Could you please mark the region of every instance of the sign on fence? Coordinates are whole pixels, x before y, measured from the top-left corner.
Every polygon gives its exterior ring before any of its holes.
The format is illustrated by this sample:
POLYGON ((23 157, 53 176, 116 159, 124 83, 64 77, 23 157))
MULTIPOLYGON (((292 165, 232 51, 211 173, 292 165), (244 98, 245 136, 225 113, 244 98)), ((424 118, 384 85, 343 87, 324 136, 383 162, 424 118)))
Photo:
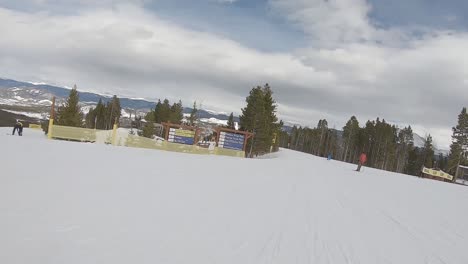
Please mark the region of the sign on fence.
POLYGON ((181 144, 192 145, 194 144, 195 132, 195 131, 181 129, 171 128, 170 127, 169 132, 168 141, 181 144))
POLYGON ((238 134, 221 131, 220 133, 218 145, 219 147, 229 149, 242 151, 244 148, 245 136, 242 134, 238 134))

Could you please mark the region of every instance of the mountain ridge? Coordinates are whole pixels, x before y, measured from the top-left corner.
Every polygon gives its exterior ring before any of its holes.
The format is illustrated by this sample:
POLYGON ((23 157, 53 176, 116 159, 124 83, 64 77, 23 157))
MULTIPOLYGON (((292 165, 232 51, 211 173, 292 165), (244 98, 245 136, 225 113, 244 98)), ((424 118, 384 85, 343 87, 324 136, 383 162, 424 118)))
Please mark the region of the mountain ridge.
MULTIPOLYGON (((55 95, 58 104, 63 103, 68 96, 71 88, 52 85, 41 83, 33 83, 0 78, 0 105, 47 106, 51 105, 51 98, 55 95)), ((155 108, 156 102, 140 98, 133 98, 119 97, 122 108, 143 112, 147 112, 150 110, 155 108)), ((78 91, 80 98, 80 102, 84 105, 91 106, 97 104, 100 99, 105 103, 109 102, 112 98, 112 96, 88 92, 78 91)), ((215 118, 221 120, 227 120, 229 116, 225 113, 218 113, 211 110, 199 109, 199 117, 206 119, 215 118)), ((193 109, 189 107, 184 107, 183 113, 190 113, 193 109)), ((235 122, 239 121, 238 117, 235 117, 235 122)))

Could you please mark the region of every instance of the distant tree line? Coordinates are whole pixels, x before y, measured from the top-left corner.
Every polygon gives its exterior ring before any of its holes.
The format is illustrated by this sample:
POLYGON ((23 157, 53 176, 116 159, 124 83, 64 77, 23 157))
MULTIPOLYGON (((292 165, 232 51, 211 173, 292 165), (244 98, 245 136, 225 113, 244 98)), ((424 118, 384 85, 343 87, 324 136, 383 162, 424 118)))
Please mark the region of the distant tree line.
POLYGON ((416 175, 422 166, 432 167, 434 151, 432 144, 432 139, 430 135, 426 138, 426 144, 421 150, 414 146, 413 132, 410 126, 400 129, 378 118, 374 121, 367 121, 364 127, 361 127, 356 117, 352 116, 341 131, 328 128, 328 124, 326 120, 320 120, 316 128, 305 128, 294 126, 291 133, 282 132, 281 142, 281 146, 300 151, 324 157, 330 155, 337 160, 352 163, 357 163, 360 153, 366 153, 368 157, 367 166, 385 170, 416 175))
POLYGON ((413 175, 419 175, 423 166, 445 170, 454 175, 458 165, 468 165, 468 115, 464 107, 458 118, 458 124, 453 129, 452 144, 449 156, 435 155, 431 135, 426 136, 423 147, 415 147, 413 133, 411 126, 405 127, 401 129, 388 123, 383 119, 369 120, 361 127, 356 117, 352 116, 341 131, 329 128, 326 120, 320 120, 316 128, 294 126, 290 132, 281 131, 279 146, 324 157, 330 154, 334 159, 346 162, 356 163, 361 152, 365 152, 368 157, 367 166, 384 170, 413 175))
POLYGON ((106 130, 112 129, 113 125, 118 122, 121 116, 121 111, 120 100, 114 95, 112 99, 108 103, 104 104, 101 99, 99 101, 95 108, 91 108, 85 118, 85 123, 87 128, 106 130))
POLYGON ((334 157, 338 155, 337 149, 338 140, 337 131, 333 129, 328 128, 328 122, 324 119, 319 121, 316 128, 300 127, 294 126, 290 133, 281 130, 280 139, 280 147, 291 149, 320 156, 326 156, 331 153, 334 157))
MULTIPOLYGON (((114 95, 111 100, 105 103, 100 99, 96 107, 91 109, 85 116, 79 103, 79 94, 76 85, 71 90, 64 104, 58 106, 54 118, 54 124, 63 126, 80 127, 107 130, 112 129, 115 122, 118 122, 121 116, 121 110, 120 99, 114 95)), ((48 122, 44 122, 42 126, 44 131, 47 133, 48 127, 48 122)))
POLYGON ((170 122, 176 124, 181 124, 183 119, 183 110, 182 101, 179 100, 178 102, 171 105, 169 99, 164 99, 164 101, 158 100, 158 101, 154 109, 147 113, 144 119, 149 122, 157 123, 170 122))

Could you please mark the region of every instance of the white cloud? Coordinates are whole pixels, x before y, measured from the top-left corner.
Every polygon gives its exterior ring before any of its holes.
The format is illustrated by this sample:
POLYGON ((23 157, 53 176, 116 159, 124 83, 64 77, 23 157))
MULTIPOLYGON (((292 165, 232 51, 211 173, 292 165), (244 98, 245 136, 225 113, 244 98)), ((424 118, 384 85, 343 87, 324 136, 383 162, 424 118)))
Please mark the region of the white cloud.
POLYGON ((364 0, 357 0, 353 1, 345 0, 333 0, 329 1, 319 0, 294 0, 290 1, 278 0, 270 0, 270 3, 273 8, 286 15, 287 18, 299 26, 305 32, 310 35, 314 43, 325 45, 331 45, 337 42, 349 42, 373 40, 376 36, 376 29, 370 25, 368 18, 368 14, 370 10, 369 4, 364 0))
POLYGON ((220 3, 224 3, 231 4, 238 1, 239 0, 213 0, 220 3))
POLYGON ((148 14, 140 8, 126 5, 112 10, 87 11, 73 16, 65 16, 23 13, 0 9, 0 17, 4 22, 0 27, 3 37, 0 41, 2 56, 0 68, 5 75, 20 78, 25 75, 30 79, 44 77, 62 84, 69 84, 75 82, 86 89, 112 90, 126 94, 156 97, 172 96, 190 100, 201 98, 216 105, 224 100, 228 107, 240 108, 244 100, 239 100, 233 104, 229 96, 247 95, 251 86, 271 80, 280 80, 298 85, 308 82, 324 83, 334 78, 327 72, 320 72, 305 66, 291 54, 268 54, 246 48, 230 40, 221 38, 208 33, 187 30, 148 14))
POLYGON ((23 7, 32 7, 36 8, 41 7, 50 7, 54 6, 59 7, 59 6, 64 7, 62 6, 71 7, 108 7, 113 5, 122 4, 130 4, 141 5, 145 3, 149 2, 149 0, 98 0, 100 1, 92 0, 32 0, 17 0, 13 1, 9 0, 0 0, 0 5, 6 6, 23 7))
POLYGON ((368 118, 385 117, 399 124, 409 124, 426 128, 425 133, 432 133, 442 147, 447 147, 450 140, 450 127, 454 124, 458 111, 466 104, 468 97, 464 84, 468 75, 468 54, 464 48, 468 43, 468 34, 464 32, 448 32, 434 30, 427 28, 398 28, 382 29, 372 24, 368 17, 371 7, 366 0, 349 1, 345 0, 324 1, 318 0, 270 0, 270 4, 278 13, 283 14, 310 37, 310 47, 295 52, 305 64, 321 71, 331 71, 337 78, 337 82, 330 89, 335 89, 338 96, 330 99, 331 103, 328 107, 322 102, 322 107, 332 111, 336 108, 341 108, 341 118, 345 108, 352 114, 357 114, 361 121, 368 118))

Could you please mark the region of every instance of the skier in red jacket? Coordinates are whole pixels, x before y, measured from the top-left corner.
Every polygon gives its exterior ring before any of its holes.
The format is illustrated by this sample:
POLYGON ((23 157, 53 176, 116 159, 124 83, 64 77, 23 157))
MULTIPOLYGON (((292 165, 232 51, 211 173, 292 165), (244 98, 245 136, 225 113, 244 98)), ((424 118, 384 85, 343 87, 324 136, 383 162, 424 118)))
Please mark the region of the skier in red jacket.
POLYGON ((361 168, 367 161, 367 157, 364 151, 360 156, 358 166, 356 170, 357 171, 359 172, 361 168))

